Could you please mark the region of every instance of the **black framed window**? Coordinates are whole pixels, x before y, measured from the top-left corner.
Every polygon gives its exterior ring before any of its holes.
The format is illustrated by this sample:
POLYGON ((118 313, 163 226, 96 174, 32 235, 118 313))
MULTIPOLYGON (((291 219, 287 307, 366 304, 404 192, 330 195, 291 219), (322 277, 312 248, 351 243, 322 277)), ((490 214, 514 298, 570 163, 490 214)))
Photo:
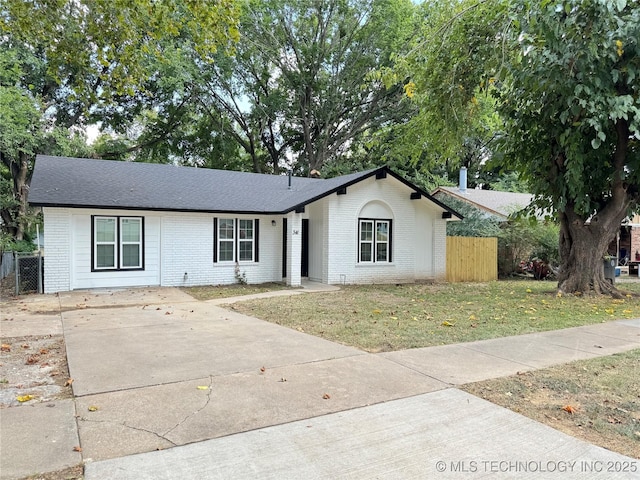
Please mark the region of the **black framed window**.
POLYGON ((105 216, 92 216, 92 271, 115 270, 139 270, 144 269, 144 217, 105 216))
POLYGON ((379 263, 384 262, 388 263, 392 261, 392 221, 389 219, 359 219, 358 238, 358 262, 363 263, 379 263))
POLYGON ((237 262, 258 262, 259 246, 259 219, 214 218, 214 263, 237 262))

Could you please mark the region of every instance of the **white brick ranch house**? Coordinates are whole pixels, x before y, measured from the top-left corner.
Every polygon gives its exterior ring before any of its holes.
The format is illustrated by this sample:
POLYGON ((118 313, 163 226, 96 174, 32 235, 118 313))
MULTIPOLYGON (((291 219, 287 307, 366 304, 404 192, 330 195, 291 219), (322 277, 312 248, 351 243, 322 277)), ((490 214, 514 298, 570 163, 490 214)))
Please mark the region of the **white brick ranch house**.
POLYGON ((281 282, 298 287, 303 277, 323 283, 395 283, 445 278, 446 221, 460 219, 460 215, 386 167, 329 179, 303 178, 152 164, 47 156, 37 156, 30 189, 30 204, 42 208, 47 245, 44 282, 45 293, 101 287, 162 286, 187 286, 236 283, 236 267, 249 283, 281 282))

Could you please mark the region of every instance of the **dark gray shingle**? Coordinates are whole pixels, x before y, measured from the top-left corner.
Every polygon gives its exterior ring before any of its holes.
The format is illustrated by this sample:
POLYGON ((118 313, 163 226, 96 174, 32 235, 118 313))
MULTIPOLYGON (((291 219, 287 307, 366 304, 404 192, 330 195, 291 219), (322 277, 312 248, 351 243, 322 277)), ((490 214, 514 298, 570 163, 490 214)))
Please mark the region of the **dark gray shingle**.
POLYGON ((292 188, 288 189, 288 176, 283 176, 154 164, 49 156, 37 156, 36 163, 30 189, 29 202, 37 206, 55 206, 215 212, 284 213, 330 193, 341 187, 354 183, 374 174, 376 169, 326 180, 297 177, 292 178, 292 188))

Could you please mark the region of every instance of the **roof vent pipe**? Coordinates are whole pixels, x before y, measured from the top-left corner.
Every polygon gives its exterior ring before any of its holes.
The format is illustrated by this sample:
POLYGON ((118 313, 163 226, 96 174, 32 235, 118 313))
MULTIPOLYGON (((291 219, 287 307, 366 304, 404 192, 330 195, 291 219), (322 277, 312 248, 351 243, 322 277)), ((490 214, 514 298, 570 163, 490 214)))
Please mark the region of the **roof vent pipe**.
POLYGON ((289 170, 288 173, 288 189, 291 190, 292 186, 292 170, 289 170))
POLYGON ((463 166, 460 170, 459 175, 459 191, 463 193, 466 193, 467 187, 467 168, 463 166))

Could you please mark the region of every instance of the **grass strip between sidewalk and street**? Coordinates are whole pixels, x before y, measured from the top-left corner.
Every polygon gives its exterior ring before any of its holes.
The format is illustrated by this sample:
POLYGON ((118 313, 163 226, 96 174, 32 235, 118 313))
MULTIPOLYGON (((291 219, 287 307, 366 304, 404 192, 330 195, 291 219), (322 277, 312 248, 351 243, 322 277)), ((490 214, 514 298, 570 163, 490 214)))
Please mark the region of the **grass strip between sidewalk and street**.
POLYGON ((465 391, 502 406, 582 440, 640 460, 640 384, 639 380, 640 348, 627 352, 604 357, 578 361, 541 370, 526 372, 513 376, 469 384, 462 387, 465 391))

